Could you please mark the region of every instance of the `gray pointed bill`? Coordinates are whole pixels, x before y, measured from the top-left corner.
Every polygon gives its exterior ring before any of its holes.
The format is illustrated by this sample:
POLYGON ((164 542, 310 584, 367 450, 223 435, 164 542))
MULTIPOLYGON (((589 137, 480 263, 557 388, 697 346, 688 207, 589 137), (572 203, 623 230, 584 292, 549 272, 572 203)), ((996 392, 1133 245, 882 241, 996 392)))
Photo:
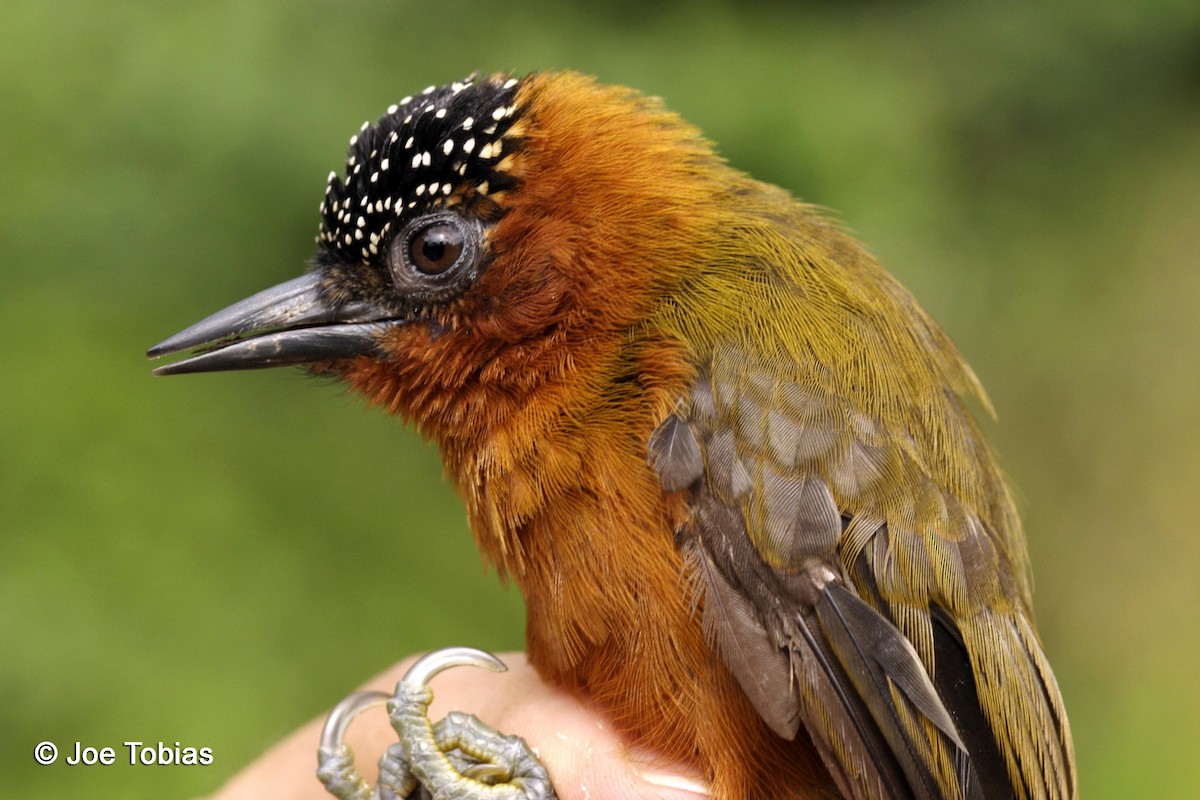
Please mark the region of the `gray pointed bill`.
POLYGON ((265 290, 219 311, 159 343, 147 351, 147 357, 154 358, 187 350, 200 349, 198 354, 153 370, 156 375, 167 375, 232 370, 259 369, 336 360, 377 353, 381 334, 395 323, 388 312, 366 303, 329 304, 321 296, 319 275, 310 273, 265 290))

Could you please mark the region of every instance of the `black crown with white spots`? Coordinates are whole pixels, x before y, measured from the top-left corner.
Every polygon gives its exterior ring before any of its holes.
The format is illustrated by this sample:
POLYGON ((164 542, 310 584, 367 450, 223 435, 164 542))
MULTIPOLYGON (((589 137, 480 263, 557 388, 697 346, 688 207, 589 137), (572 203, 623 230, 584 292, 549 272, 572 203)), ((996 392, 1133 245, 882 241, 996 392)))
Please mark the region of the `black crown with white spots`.
POLYGON ((521 80, 504 76, 482 79, 473 76, 440 88, 431 87, 388 108, 387 113, 373 126, 366 122, 351 139, 344 180, 331 173, 321 209, 322 221, 317 242, 330 257, 371 263, 386 252, 390 235, 400 230, 407 219, 439 208, 460 207, 471 210, 486 219, 499 211, 489 196, 513 188, 515 180, 504 171, 504 160, 516 153, 521 143, 513 128, 521 115, 513 100, 521 80))

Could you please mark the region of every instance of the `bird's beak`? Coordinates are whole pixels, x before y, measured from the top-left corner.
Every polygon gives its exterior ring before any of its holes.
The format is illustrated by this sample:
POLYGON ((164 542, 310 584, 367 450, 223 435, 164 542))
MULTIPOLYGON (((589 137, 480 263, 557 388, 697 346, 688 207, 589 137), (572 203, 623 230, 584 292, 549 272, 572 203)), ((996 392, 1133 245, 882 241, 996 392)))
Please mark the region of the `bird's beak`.
POLYGON ((158 375, 266 368, 329 361, 377 353, 381 334, 396 322, 389 320, 390 313, 366 303, 330 304, 320 296, 318 274, 310 273, 258 293, 220 311, 168 338, 146 351, 150 358, 197 348, 200 353, 153 370, 158 375))

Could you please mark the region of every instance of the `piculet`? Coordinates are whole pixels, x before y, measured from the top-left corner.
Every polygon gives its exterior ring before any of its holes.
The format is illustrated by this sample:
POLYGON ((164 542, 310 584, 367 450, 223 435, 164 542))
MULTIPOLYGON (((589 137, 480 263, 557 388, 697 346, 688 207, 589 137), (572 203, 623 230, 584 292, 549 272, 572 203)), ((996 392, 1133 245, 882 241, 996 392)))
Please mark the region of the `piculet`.
POLYGON ((577 74, 472 77, 404 99, 351 139, 345 174, 327 180, 315 257, 307 274, 243 301, 161 343, 149 355, 201 348, 199 354, 157 370, 165 374, 297 365, 340 379, 435 442, 468 511, 471 530, 485 557, 518 586, 526 603, 528 658, 545 680, 580 693, 634 742, 698 767, 718 798, 1072 798, 1077 793, 1073 749, 1061 695, 1034 626, 1023 536, 1009 491, 965 399, 985 400, 978 381, 943 331, 855 239, 819 210, 728 166, 699 132, 654 99, 577 74))

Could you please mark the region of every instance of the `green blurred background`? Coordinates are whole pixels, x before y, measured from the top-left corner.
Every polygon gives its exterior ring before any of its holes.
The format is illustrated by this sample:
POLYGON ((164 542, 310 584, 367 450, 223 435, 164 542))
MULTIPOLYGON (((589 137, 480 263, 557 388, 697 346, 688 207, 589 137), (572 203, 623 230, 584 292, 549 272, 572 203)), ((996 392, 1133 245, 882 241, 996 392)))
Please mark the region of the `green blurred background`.
POLYGON ((202 315, 300 271, 311 250, 325 174, 341 167, 347 136, 404 94, 480 70, 574 67, 657 95, 707 133, 734 165, 839 212, 954 336, 989 388, 1000 418, 991 433, 1018 491, 1031 543, 1039 624, 1070 709, 1086 798, 1193 798, 1200 795, 1200 695, 1194 676, 1200 652, 1200 485, 1200 5, 1194 2, 659 4, 269 2, 211 1, 173 3, 7 2, 0 60, 0 398, 0 783, 4 796, 185 797, 210 791, 265 747, 404 654, 457 642, 500 649, 521 647, 522 606, 481 564, 432 448, 335 387, 291 371, 154 379, 142 351, 202 315), (62 746, 160 740, 214 748, 212 767, 36 767, 31 751, 46 738, 62 746))

